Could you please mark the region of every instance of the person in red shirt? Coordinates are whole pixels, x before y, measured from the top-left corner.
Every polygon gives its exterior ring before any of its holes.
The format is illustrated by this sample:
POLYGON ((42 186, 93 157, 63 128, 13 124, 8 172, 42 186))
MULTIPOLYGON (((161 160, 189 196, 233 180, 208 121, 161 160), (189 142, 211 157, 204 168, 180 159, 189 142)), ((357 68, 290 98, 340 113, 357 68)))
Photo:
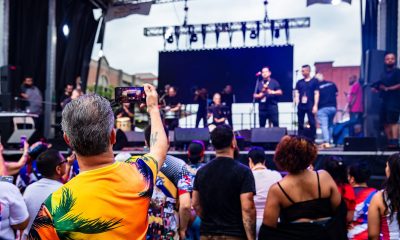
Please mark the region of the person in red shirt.
POLYGON ((346 204, 347 210, 347 221, 348 223, 352 221, 356 205, 356 200, 354 191, 352 187, 349 183, 347 177, 347 169, 344 163, 342 158, 337 156, 330 156, 325 159, 323 166, 323 169, 327 171, 332 177, 336 183, 339 191, 346 204))

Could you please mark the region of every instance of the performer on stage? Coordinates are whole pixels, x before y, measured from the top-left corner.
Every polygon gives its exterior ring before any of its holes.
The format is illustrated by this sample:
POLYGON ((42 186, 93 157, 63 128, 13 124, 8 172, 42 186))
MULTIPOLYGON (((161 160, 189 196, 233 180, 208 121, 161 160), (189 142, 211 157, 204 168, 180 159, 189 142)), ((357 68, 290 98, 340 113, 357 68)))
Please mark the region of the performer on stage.
POLYGON ((127 118, 131 119, 130 120, 131 127, 130 128, 133 132, 135 127, 134 110, 134 104, 128 103, 123 103, 121 107, 116 110, 114 114, 118 122, 118 119, 127 118))
POLYGON ((213 96, 213 103, 211 107, 210 108, 210 112, 212 115, 213 122, 212 123, 215 127, 221 125, 225 124, 225 122, 227 119, 227 113, 226 115, 227 110, 226 106, 223 106, 221 101, 221 97, 220 93, 215 93, 213 96))
POLYGON ((279 82, 270 77, 272 73, 269 67, 263 67, 261 71, 262 80, 257 83, 257 93, 254 94, 254 98, 259 101, 259 121, 260 127, 265 127, 267 118, 270 126, 279 127, 279 121, 278 102, 279 96, 283 95, 279 82))
POLYGON ((298 106, 298 113, 297 111, 298 119, 298 134, 304 136, 311 138, 313 140, 315 139, 316 131, 316 126, 315 115, 318 111, 319 95, 318 80, 310 76, 311 67, 308 65, 303 65, 301 70, 303 78, 296 83, 295 92, 295 105, 298 106), (304 128, 304 118, 306 114, 309 122, 311 132, 307 133, 304 128))
POLYGON ((336 84, 330 81, 325 80, 322 73, 318 72, 315 77, 319 81, 319 85, 320 99, 319 98, 317 117, 322 131, 323 141, 321 148, 329 148, 332 139, 333 121, 336 114, 338 90, 336 84))
POLYGON ((379 81, 373 85, 373 89, 380 92, 380 95, 383 101, 381 112, 381 123, 383 124, 385 133, 388 140, 388 148, 399 148, 399 124, 398 124, 400 112, 400 69, 396 67, 396 57, 394 53, 386 53, 384 60, 385 66, 385 70, 382 74, 379 81))
POLYGON ((227 118, 229 124, 233 129, 232 112, 232 104, 235 103, 235 96, 233 92, 233 88, 232 85, 226 85, 222 92, 221 93, 221 97, 222 105, 226 106, 226 110, 227 118))
POLYGON ((203 120, 203 124, 204 128, 207 127, 207 89, 203 88, 196 90, 194 94, 195 94, 194 99, 195 102, 198 103, 198 110, 196 114, 196 123, 195 127, 198 128, 201 119, 203 120))
POLYGON ((175 87, 171 86, 168 89, 168 93, 166 97, 164 99, 163 109, 164 111, 165 123, 168 129, 172 131, 173 130, 177 127, 179 126, 179 120, 181 108, 181 104, 178 99, 177 96, 177 92, 175 87))

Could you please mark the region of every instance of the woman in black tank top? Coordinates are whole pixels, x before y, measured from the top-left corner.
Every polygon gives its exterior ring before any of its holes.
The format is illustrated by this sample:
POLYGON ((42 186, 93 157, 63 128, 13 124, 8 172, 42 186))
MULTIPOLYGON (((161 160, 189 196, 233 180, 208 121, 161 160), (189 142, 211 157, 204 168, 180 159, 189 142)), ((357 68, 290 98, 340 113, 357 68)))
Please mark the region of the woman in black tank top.
POLYGON ((336 221, 335 232, 329 232, 326 227, 332 225, 341 205, 341 197, 333 180, 327 172, 323 171, 315 172, 307 169, 315 160, 317 156, 317 147, 310 141, 304 138, 297 136, 285 136, 277 146, 274 161, 280 169, 289 172, 282 180, 270 188, 265 208, 264 214, 263 225, 260 231, 259 239, 299 239, 305 237, 305 239, 347 239, 346 234, 345 210, 344 209, 343 221, 338 224, 336 221))

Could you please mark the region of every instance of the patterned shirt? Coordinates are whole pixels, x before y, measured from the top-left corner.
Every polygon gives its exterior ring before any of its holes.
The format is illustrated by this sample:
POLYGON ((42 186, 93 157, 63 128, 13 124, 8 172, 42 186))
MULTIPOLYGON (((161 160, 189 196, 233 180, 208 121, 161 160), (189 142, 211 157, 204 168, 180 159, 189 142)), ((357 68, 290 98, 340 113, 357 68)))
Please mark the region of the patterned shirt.
POLYGON ((157 168, 157 162, 152 156, 147 154, 139 158, 130 158, 124 163, 116 162, 111 165, 97 169, 82 172, 58 190, 49 196, 41 207, 29 233, 29 239, 49 239, 53 240, 64 239, 144 239, 147 231, 147 213, 156 178, 157 168))
POLYGON ((353 219, 348 230, 348 238, 354 240, 368 240, 368 209, 373 196, 376 192, 376 189, 367 187, 356 187, 354 188, 356 204, 353 219))
POLYGON ((152 197, 149 212, 149 228, 147 234, 147 239, 151 240, 162 239, 176 239, 178 236, 179 221, 178 206, 179 201, 178 200, 179 196, 185 193, 191 193, 193 189, 193 176, 189 170, 189 166, 182 160, 172 156, 168 155, 157 176, 156 186, 152 197))

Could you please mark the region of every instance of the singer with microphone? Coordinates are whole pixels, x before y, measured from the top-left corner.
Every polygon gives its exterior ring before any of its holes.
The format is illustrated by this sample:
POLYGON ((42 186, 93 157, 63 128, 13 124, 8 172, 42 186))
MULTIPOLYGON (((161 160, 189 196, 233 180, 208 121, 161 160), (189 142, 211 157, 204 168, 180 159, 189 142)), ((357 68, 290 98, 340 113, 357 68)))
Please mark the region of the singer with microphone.
POLYGON ((273 126, 274 127, 279 127, 279 121, 278 102, 279 98, 283 93, 280 86, 279 82, 271 77, 272 71, 271 73, 270 67, 266 66, 262 68, 261 72, 256 73, 257 77, 261 76, 263 78, 257 82, 257 91, 253 96, 259 103, 259 121, 260 127, 265 127, 267 118, 269 122, 269 127, 273 126))

